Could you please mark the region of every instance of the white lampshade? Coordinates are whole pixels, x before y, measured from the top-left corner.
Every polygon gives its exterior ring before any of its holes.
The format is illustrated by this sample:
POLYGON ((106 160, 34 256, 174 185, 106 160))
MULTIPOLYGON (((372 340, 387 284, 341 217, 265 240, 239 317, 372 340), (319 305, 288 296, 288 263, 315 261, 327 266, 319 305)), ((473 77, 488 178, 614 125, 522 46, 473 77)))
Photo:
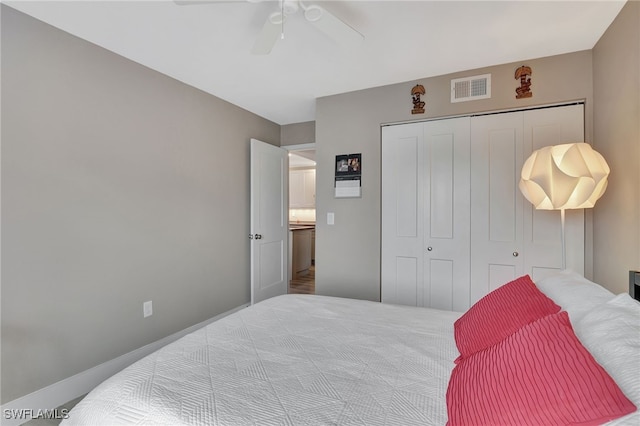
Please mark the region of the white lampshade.
POLYGON ((571 143, 545 147, 533 152, 523 165, 519 187, 524 196, 533 204, 536 209, 549 210, 555 210, 591 208, 606 190, 608 177, 610 169, 603 157, 586 143, 571 143))

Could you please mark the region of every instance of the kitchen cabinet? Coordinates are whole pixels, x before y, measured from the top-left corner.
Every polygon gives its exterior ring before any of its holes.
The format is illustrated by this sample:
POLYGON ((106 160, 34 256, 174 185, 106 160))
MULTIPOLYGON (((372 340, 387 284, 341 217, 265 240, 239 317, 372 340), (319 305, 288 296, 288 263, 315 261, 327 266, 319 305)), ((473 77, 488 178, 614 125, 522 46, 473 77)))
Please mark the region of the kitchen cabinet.
POLYGON ((291 227, 292 237, 292 278, 307 275, 312 264, 313 238, 313 234, 315 231, 313 226, 303 226, 299 227, 291 227))
POLYGON ((315 208, 315 177, 316 173, 315 169, 294 169, 289 171, 289 207, 292 209, 311 209, 315 208))
POLYGON ((311 261, 312 265, 315 265, 315 240, 316 236, 315 227, 312 231, 312 237, 311 256, 311 261))

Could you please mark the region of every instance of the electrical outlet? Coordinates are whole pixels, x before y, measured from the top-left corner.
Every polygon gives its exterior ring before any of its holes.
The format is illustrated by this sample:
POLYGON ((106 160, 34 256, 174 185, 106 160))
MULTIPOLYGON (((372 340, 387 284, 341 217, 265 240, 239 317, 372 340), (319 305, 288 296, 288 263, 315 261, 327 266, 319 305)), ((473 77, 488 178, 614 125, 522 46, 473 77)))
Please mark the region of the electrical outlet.
POLYGON ((143 303, 143 314, 144 318, 151 316, 153 313, 152 301, 148 301, 143 303))

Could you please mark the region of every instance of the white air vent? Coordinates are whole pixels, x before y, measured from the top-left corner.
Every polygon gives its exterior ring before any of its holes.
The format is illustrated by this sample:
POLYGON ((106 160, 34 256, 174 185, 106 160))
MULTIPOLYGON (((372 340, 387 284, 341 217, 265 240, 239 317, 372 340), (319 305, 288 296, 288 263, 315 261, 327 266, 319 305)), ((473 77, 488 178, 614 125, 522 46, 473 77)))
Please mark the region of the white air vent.
POLYGON ((451 80, 451 103, 460 102, 480 99, 491 98, 491 74, 484 74, 486 75, 481 75, 451 80))

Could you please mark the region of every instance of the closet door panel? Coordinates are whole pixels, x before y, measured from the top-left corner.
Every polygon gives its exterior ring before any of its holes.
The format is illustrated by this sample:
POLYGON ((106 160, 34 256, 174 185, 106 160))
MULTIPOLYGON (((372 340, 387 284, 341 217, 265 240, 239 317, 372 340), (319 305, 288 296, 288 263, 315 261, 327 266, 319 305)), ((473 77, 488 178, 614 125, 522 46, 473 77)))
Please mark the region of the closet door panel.
POLYGON ((469 186, 470 142, 470 117, 441 120, 424 123, 424 156, 423 160, 424 220, 424 228, 423 251, 425 255, 424 268, 426 306, 450 310, 463 311, 469 308, 470 246, 470 190, 469 186))
POLYGON ((415 257, 400 257, 396 257, 396 284, 394 294, 388 296, 389 300, 394 300, 394 303, 414 306, 418 306, 419 297, 418 293, 421 289, 418 278, 418 259, 415 257))
POLYGON ((419 188, 420 183, 419 160, 422 156, 423 144, 423 123, 416 123, 407 125, 383 127, 382 132, 382 249, 381 274, 381 300, 385 303, 394 303, 421 306, 423 298, 422 214, 420 210, 422 203, 422 192, 419 188))
POLYGON ((517 196, 516 187, 517 171, 514 167, 519 154, 517 145, 513 142, 517 140, 517 134, 516 129, 503 129, 491 130, 487 136, 488 154, 488 202, 487 209, 489 229, 489 241, 513 243, 518 239, 517 226, 517 196))
POLYGON ((454 134, 431 136, 428 141, 429 163, 427 171, 428 189, 429 224, 427 228, 430 232, 430 239, 453 239, 454 205, 454 134))
POLYGON ((471 303, 474 303, 493 289, 521 275, 523 269, 522 244, 522 218, 523 200, 518 187, 519 175, 523 162, 523 136, 522 132, 523 118, 522 112, 500 114, 474 117, 471 123, 472 152, 471 163, 471 303))
POLYGON ((510 265, 492 264, 488 266, 488 293, 498 288, 504 284, 513 280, 521 275, 518 269, 517 265, 510 265))
POLYGON ((425 281, 429 286, 425 293, 426 299, 424 305, 432 308, 444 310, 453 310, 456 305, 454 302, 454 290, 456 278, 454 272, 454 261, 443 259, 430 258, 424 259, 428 265, 425 269, 430 276, 425 277, 425 281))
MULTIPOLYGON (((525 199, 524 213, 524 231, 523 246, 526 253, 524 260, 524 273, 530 274, 535 281, 545 277, 548 273, 562 268, 561 220, 559 211, 537 210, 525 199)), ((572 105, 561 107, 526 111, 524 115, 524 146, 526 158, 534 151, 545 146, 584 141, 584 105, 572 105)), ((584 273, 584 210, 567 210, 565 224, 567 245, 566 249, 567 259, 567 267, 579 273, 584 273)))
POLYGON ((418 148, 418 138, 403 138, 398 140, 395 152, 396 156, 393 160, 393 165, 397 178, 394 187, 389 189, 395 192, 396 196, 395 213, 396 218, 395 225, 397 237, 418 238, 418 202, 417 198, 418 192, 418 166, 417 162, 418 148))

